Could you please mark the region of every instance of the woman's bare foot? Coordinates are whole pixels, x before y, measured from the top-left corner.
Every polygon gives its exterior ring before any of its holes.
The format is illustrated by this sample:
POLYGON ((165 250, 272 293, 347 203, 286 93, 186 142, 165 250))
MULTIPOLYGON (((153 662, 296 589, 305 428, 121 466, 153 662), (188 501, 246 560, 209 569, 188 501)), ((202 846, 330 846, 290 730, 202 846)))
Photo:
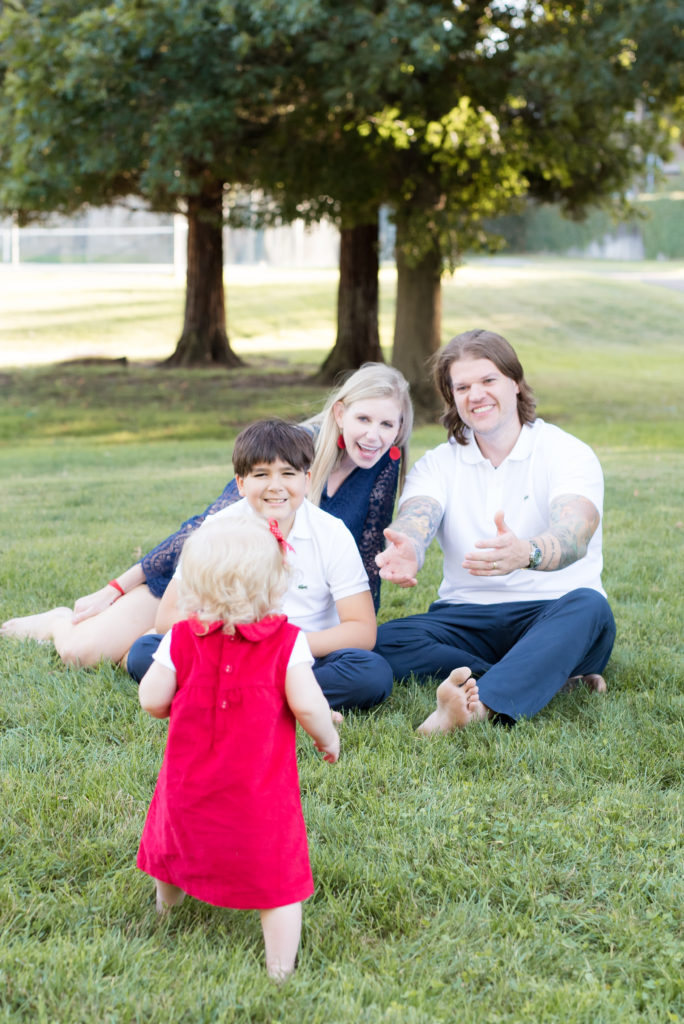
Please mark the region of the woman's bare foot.
POLYGON ((586 685, 592 691, 598 693, 603 693, 607 692, 607 685, 604 678, 599 674, 586 674, 588 675, 570 677, 564 685, 563 690, 569 692, 575 689, 582 684, 586 685))
POLYGON ((57 607, 46 612, 7 620, 0 627, 0 635, 22 639, 32 639, 42 643, 52 640, 54 626, 56 621, 64 618, 73 616, 73 609, 65 607, 57 607))
POLYGON ((477 684, 467 667, 453 669, 448 678, 440 684, 436 691, 437 709, 416 729, 420 735, 430 735, 434 733, 447 733, 456 728, 462 728, 474 721, 483 720, 488 717, 488 709, 480 702, 477 684))

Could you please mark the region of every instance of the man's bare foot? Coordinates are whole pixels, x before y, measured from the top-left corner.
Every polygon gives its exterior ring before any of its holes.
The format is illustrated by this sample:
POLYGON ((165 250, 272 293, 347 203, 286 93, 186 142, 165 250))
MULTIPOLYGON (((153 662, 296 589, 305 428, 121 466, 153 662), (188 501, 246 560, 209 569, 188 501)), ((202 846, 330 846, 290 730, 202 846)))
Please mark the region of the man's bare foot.
POLYGON ((580 685, 584 684, 592 691, 598 693, 603 693, 607 692, 607 685, 604 678, 599 674, 586 674, 588 675, 570 677, 562 688, 564 692, 570 692, 575 689, 580 685))
POLYGON ((65 607, 57 607, 46 612, 7 620, 0 627, 0 635, 22 639, 31 639, 41 642, 51 641, 55 622, 59 619, 73 616, 73 609, 65 607))
POLYGON ((488 717, 488 709, 480 702, 477 684, 467 667, 453 669, 448 678, 440 684, 436 691, 437 709, 416 729, 420 735, 430 735, 434 733, 447 733, 457 728, 462 728, 474 721, 483 720, 488 717))
POLYGON ((607 685, 604 678, 599 674, 588 674, 581 677, 582 682, 592 691, 598 693, 603 693, 607 692, 607 685))

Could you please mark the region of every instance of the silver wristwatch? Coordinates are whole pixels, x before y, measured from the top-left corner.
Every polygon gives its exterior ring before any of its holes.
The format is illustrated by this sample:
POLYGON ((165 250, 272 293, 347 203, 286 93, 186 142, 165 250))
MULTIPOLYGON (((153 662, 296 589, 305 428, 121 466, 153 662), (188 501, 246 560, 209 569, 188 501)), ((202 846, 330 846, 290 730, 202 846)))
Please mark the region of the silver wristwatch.
POLYGON ((530 556, 527 568, 532 570, 538 568, 542 558, 542 550, 532 541, 530 541, 530 556))

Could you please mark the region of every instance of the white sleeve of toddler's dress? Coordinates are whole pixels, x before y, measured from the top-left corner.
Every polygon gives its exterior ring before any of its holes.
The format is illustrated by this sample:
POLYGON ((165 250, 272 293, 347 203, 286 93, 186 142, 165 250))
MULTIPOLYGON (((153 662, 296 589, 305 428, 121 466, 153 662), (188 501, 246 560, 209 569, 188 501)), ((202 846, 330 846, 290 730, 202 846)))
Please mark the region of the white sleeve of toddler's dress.
POLYGON ((298 634, 288 662, 288 669, 298 664, 303 664, 313 665, 314 661, 305 633, 300 630, 298 634))
POLYGON ((170 648, 171 638, 171 631, 169 630, 162 638, 157 649, 153 655, 153 660, 160 663, 164 667, 169 669, 175 672, 175 666, 171 658, 170 648))

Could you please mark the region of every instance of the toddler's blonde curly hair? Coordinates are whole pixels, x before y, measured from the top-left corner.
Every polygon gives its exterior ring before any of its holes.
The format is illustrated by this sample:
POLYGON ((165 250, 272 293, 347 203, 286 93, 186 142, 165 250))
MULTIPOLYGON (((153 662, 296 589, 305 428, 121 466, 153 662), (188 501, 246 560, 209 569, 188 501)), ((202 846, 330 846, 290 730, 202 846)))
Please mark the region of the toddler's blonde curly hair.
POLYGON ((225 632, 234 632, 235 625, 255 622, 277 612, 288 584, 288 575, 283 550, 264 520, 247 517, 222 517, 216 520, 209 519, 186 540, 182 554, 182 576, 179 582, 180 605, 185 615, 207 624, 222 620, 225 632))

